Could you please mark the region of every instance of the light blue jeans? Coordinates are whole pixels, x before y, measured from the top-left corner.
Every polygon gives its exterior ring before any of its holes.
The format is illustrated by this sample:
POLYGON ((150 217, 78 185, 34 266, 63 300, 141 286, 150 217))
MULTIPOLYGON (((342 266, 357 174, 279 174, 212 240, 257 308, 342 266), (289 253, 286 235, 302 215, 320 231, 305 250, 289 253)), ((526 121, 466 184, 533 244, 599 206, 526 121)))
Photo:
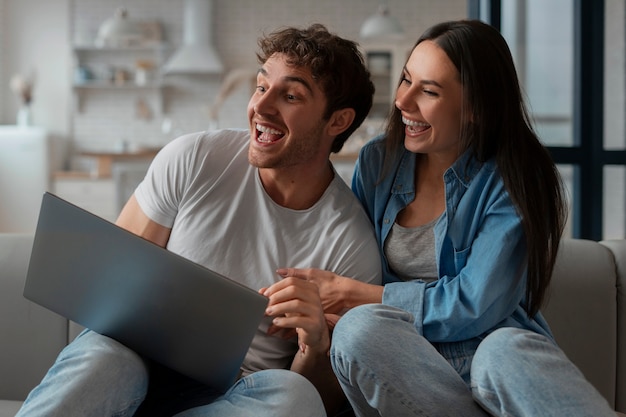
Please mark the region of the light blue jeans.
MULTIPOLYGON (((79 416, 84 417, 133 416, 147 395, 151 366, 140 356, 114 340, 90 331, 84 331, 60 353, 55 363, 41 382, 29 395, 17 416, 22 417, 66 417, 79 416)), ((176 417, 249 416, 285 417, 300 416, 322 417, 326 416, 321 398, 313 385, 303 376, 287 370, 264 370, 242 378, 225 393, 216 392, 206 388, 198 390, 199 383, 191 387, 192 395, 198 399, 196 394, 201 391, 203 405, 180 412, 176 417)))
POLYGON ((412 314, 399 309, 379 304, 371 304, 352 309, 341 318, 334 330, 331 351, 331 364, 357 416, 456 416, 585 416, 615 416, 608 403, 583 376, 551 339, 526 330, 507 328, 498 329, 482 340, 441 344, 431 344, 415 330, 412 314))

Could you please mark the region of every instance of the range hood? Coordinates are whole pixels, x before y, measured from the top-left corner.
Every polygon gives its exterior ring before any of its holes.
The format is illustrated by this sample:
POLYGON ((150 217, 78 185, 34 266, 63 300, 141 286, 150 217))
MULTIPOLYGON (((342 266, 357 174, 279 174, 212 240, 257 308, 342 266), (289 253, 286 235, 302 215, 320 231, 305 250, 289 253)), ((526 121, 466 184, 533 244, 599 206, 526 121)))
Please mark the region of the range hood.
POLYGON ((223 64, 212 43, 212 20, 213 0, 185 0, 185 5, 184 12, 183 43, 163 67, 163 73, 168 74, 180 73, 197 74, 220 74, 223 70, 223 64))

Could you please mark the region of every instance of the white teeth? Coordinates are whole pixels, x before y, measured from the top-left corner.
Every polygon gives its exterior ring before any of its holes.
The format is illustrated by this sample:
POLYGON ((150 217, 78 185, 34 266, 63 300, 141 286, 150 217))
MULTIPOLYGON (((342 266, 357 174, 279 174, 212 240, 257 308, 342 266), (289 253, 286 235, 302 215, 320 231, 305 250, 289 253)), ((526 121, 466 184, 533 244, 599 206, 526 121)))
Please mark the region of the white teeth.
POLYGON ((417 127, 415 126, 428 127, 429 125, 428 123, 413 121, 408 119, 403 116, 402 117, 402 121, 405 125, 410 126, 417 127))
POLYGON ((256 129, 263 133, 267 133, 275 135, 279 135, 283 134, 283 132, 267 127, 257 124, 256 127, 256 129))

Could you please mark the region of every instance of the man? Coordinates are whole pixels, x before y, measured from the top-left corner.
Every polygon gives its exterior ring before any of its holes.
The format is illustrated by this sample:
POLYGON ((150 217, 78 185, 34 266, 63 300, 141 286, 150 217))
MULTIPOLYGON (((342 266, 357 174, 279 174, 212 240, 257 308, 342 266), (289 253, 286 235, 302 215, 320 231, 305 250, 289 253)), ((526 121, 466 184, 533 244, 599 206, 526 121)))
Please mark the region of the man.
POLYGON ((242 377, 224 394, 146 360, 112 339, 87 330, 62 352, 48 374, 29 396, 18 416, 129 416, 136 414, 194 416, 322 416, 335 410, 343 396, 329 364, 330 331, 324 316, 317 285, 298 278, 281 279, 278 268, 319 268, 379 284, 381 269, 377 245, 369 222, 358 202, 331 166, 329 154, 340 150, 344 142, 365 118, 372 104, 373 85, 355 44, 329 33, 322 25, 314 25, 304 30, 287 28, 260 40, 258 83, 248 107, 250 131, 230 130, 189 134, 172 141, 156 156, 145 178, 121 212, 117 224, 157 244, 259 290, 269 298, 267 314, 254 339, 242 367, 242 377))

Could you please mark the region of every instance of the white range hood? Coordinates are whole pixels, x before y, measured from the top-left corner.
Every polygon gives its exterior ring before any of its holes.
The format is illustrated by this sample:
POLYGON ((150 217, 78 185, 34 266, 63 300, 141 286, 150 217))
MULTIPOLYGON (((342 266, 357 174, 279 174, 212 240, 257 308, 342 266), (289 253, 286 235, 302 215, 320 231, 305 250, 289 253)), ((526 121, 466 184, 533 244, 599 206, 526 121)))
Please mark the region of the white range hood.
POLYGON ((220 74, 223 70, 223 65, 212 42, 212 22, 213 0, 185 0, 183 37, 183 43, 163 67, 163 73, 168 74, 180 73, 197 74, 220 74))

